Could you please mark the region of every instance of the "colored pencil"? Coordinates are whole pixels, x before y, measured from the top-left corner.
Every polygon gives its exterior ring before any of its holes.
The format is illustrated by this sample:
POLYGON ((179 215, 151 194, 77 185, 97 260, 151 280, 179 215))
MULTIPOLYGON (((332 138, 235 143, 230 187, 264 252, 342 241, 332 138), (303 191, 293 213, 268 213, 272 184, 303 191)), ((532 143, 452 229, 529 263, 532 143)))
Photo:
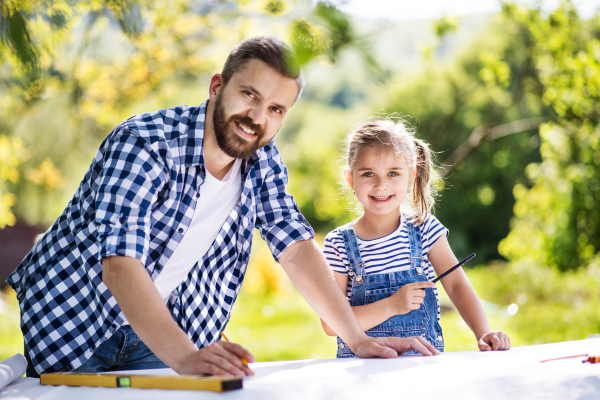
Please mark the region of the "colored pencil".
POLYGON ((450 273, 457 269, 476 256, 475 252, 463 260, 459 262, 459 263, 442 274, 431 282, 435 283, 446 276, 450 273))

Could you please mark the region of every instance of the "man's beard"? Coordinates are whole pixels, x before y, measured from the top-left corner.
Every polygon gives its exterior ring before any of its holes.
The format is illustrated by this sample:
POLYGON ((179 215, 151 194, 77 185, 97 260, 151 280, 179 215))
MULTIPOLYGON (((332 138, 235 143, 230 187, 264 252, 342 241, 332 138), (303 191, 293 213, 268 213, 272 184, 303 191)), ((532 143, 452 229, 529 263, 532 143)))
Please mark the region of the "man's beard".
POLYGON ((264 135, 264 131, 261 126, 255 125, 250 117, 241 115, 233 115, 226 119, 225 111, 222 102, 221 96, 217 96, 213 116, 213 126, 218 146, 230 157, 243 159, 248 157, 267 143, 260 143, 264 135), (245 140, 236 133, 234 124, 238 122, 254 132, 257 139, 250 142, 245 140))

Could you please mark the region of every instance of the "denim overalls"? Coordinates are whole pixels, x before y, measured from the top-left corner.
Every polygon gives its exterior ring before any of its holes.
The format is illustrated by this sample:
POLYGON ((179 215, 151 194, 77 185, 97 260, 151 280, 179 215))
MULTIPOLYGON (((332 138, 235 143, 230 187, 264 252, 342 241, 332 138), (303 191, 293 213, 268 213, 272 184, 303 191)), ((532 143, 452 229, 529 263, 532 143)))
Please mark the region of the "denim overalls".
MULTIPOLYGON (((407 221, 407 226, 411 255, 411 269, 397 272, 365 275, 365 267, 360 254, 356 237, 350 222, 340 228, 344 242, 349 264, 349 276, 352 280, 352 289, 350 299, 350 306, 356 306, 365 305, 389 297, 405 284, 420 281, 428 281, 421 265, 422 259, 422 250, 420 229, 407 221)), ((444 344, 441 328, 437 318, 438 302, 432 288, 427 288, 424 300, 419 309, 413 310, 406 314, 394 316, 366 332, 370 337, 399 337, 422 336, 442 353, 444 344)), ((337 358, 357 357, 342 339, 338 337, 337 358)), ((419 354, 416 350, 404 354, 419 354)))

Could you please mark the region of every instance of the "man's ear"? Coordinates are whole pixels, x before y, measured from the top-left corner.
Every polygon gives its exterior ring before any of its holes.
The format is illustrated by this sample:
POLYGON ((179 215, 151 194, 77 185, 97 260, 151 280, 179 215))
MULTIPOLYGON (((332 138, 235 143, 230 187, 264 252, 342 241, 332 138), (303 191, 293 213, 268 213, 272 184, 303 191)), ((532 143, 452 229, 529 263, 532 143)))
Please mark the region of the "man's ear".
POLYGON ((344 175, 350 187, 354 190, 354 184, 352 175, 351 171, 347 170, 344 170, 344 175))
POLYGON ((211 80, 209 88, 209 97, 212 101, 218 95, 219 91, 223 88, 224 84, 224 82, 223 78, 221 74, 217 73, 218 74, 214 74, 211 80))

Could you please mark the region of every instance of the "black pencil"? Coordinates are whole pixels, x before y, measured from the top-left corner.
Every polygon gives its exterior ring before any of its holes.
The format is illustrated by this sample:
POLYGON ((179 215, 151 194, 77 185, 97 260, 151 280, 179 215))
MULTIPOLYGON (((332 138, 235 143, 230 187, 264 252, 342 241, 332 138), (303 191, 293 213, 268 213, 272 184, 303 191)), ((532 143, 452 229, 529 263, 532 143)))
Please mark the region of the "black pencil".
POLYGON ((442 274, 431 282, 435 283, 446 276, 453 271, 460 267, 467 262, 476 256, 475 252, 463 260, 459 262, 459 263, 442 274))

